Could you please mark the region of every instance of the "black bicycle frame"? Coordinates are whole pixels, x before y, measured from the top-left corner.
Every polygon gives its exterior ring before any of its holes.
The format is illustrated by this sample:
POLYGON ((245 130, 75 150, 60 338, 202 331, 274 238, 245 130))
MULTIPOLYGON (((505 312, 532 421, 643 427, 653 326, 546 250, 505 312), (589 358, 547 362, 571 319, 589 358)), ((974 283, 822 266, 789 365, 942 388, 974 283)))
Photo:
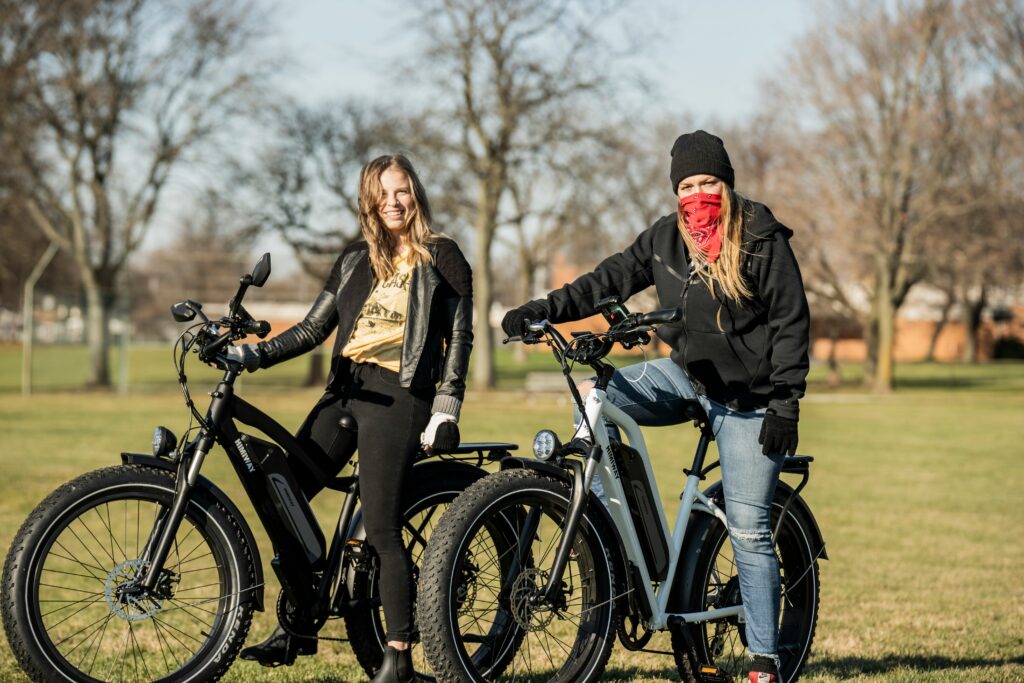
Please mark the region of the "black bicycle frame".
MULTIPOLYGON (((296 605, 315 605, 323 591, 317 584, 317 574, 328 565, 328 559, 340 564, 333 542, 329 559, 323 535, 304 496, 300 494, 287 458, 295 457, 323 482, 331 478, 304 451, 293 436, 277 422, 254 406, 235 395, 234 384, 241 369, 235 367, 227 370, 213 392, 204 427, 192 445, 184 449, 178 463, 175 495, 169 512, 158 520, 152 538, 156 540, 146 546, 146 570, 139 583, 145 589, 152 590, 156 584, 176 535, 203 462, 214 445, 219 444, 224 448, 273 545, 275 556, 271 564, 289 601, 296 605), (234 420, 260 430, 274 441, 268 442, 240 433, 234 420), (262 453, 253 452, 265 446, 262 453)), ((344 483, 355 494, 355 482, 345 478, 332 483, 331 487, 345 490, 344 483)), ((344 506, 351 517, 355 496, 350 495, 353 504, 344 506)))

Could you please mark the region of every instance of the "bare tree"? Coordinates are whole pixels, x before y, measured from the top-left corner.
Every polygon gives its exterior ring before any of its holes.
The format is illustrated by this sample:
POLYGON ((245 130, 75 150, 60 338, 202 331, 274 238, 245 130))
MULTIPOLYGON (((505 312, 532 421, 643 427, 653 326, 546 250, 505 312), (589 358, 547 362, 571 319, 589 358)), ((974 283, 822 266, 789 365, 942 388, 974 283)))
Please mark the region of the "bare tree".
POLYGON ((203 194, 188 213, 179 218, 174 239, 162 246, 148 251, 139 262, 131 264, 132 320, 137 332, 146 337, 164 339, 181 331, 168 312, 172 303, 183 299, 193 299, 202 302, 225 302, 237 287, 239 276, 251 268, 253 260, 249 241, 241 238, 244 228, 243 219, 220 193, 211 189, 203 194))
POLYGON ((912 287, 924 277, 924 232, 936 220, 934 200, 940 198, 947 153, 931 122, 941 119, 945 78, 942 68, 951 29, 949 1, 927 0, 921 3, 872 3, 867 7, 846 4, 809 35, 791 65, 792 87, 782 88, 784 100, 799 108, 804 121, 799 139, 791 146, 795 168, 802 169, 790 202, 807 204, 805 225, 819 237, 812 264, 825 275, 817 289, 845 309, 858 312, 864 320, 872 369, 869 380, 876 391, 890 391, 893 383, 893 356, 896 314, 912 287), (817 120, 805 123, 809 114, 817 120))
POLYGON ((494 295, 492 287, 492 248, 508 199, 510 175, 517 161, 537 148, 580 136, 579 122, 572 119, 573 105, 581 105, 606 83, 611 72, 606 62, 611 50, 599 34, 599 24, 613 14, 619 4, 608 2, 544 1, 434 0, 418 5, 419 21, 428 42, 419 64, 429 64, 438 77, 439 91, 449 96, 438 101, 434 110, 448 122, 454 165, 469 174, 472 203, 466 221, 473 228, 475 342, 473 376, 475 386, 483 388, 494 386, 493 341, 489 318, 494 295))
MULTIPOLYGON (((428 184, 434 176, 434 138, 419 117, 352 101, 326 103, 315 108, 301 105, 277 108, 269 122, 270 139, 253 160, 236 160, 232 182, 239 210, 247 216, 250 235, 274 233, 289 245, 307 276, 322 283, 343 248, 361 237, 358 219, 359 173, 364 164, 382 154, 404 153, 411 158, 428 184)), ((447 193, 431 194, 435 225, 447 230, 450 223, 447 193)), ((326 374, 322 354, 313 354, 307 384, 319 385, 326 374)))
POLYGON ((40 36, 18 71, 16 106, 20 115, 41 122, 39 137, 30 141, 13 140, 10 162, 25 181, 22 202, 37 227, 73 258, 86 296, 91 385, 109 385, 107 321, 115 300, 115 291, 129 256, 137 250, 154 221, 173 170, 235 117, 259 74, 261 63, 249 50, 257 39, 258 6, 246 0, 159 2, 155 0, 72 0, 67 2, 37 1, 8 4, 2 21, 7 30, 40 36))

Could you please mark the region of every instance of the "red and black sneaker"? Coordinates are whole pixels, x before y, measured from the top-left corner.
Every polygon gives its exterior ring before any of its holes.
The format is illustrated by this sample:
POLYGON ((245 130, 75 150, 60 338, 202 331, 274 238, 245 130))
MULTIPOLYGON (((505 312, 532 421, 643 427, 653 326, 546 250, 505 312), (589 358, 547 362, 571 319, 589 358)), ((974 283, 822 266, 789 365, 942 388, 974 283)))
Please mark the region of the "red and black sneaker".
POLYGON ((774 658, 768 656, 758 655, 752 655, 751 665, 751 669, 749 673, 749 683, 778 683, 779 679, 777 664, 774 658))

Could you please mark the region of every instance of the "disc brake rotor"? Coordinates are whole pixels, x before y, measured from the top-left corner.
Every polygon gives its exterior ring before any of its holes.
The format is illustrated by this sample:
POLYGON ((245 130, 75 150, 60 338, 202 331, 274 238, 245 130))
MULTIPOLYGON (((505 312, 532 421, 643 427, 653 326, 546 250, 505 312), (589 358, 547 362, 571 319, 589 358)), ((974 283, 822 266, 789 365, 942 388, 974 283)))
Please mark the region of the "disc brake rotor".
POLYGON ((177 575, 166 569, 162 571, 153 590, 142 589, 135 584, 144 571, 146 564, 140 559, 122 561, 110 571, 105 581, 104 596, 108 606, 112 613, 122 620, 133 622, 148 619, 162 610, 166 601, 172 599, 179 579, 177 575))
POLYGON ((548 605, 535 603, 534 599, 539 594, 541 587, 547 583, 547 572, 533 568, 529 568, 522 571, 513 584, 511 595, 511 611, 514 619, 519 626, 529 632, 545 630, 556 615, 554 610, 548 605))

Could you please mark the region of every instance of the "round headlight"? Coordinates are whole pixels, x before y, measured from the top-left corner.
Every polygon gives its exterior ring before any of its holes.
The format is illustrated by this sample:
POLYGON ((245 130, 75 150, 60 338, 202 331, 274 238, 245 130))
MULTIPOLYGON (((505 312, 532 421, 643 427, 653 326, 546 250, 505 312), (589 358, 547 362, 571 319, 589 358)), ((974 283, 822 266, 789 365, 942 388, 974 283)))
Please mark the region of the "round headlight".
POLYGON ((533 441, 533 453, 538 460, 545 461, 556 455, 561 447, 561 444, 556 434, 550 430, 542 430, 538 432, 533 441))
POLYGON ((170 454, 174 450, 177 445, 177 438, 171 431, 162 426, 158 426, 154 431, 153 438, 153 452, 156 457, 164 457, 170 454))

